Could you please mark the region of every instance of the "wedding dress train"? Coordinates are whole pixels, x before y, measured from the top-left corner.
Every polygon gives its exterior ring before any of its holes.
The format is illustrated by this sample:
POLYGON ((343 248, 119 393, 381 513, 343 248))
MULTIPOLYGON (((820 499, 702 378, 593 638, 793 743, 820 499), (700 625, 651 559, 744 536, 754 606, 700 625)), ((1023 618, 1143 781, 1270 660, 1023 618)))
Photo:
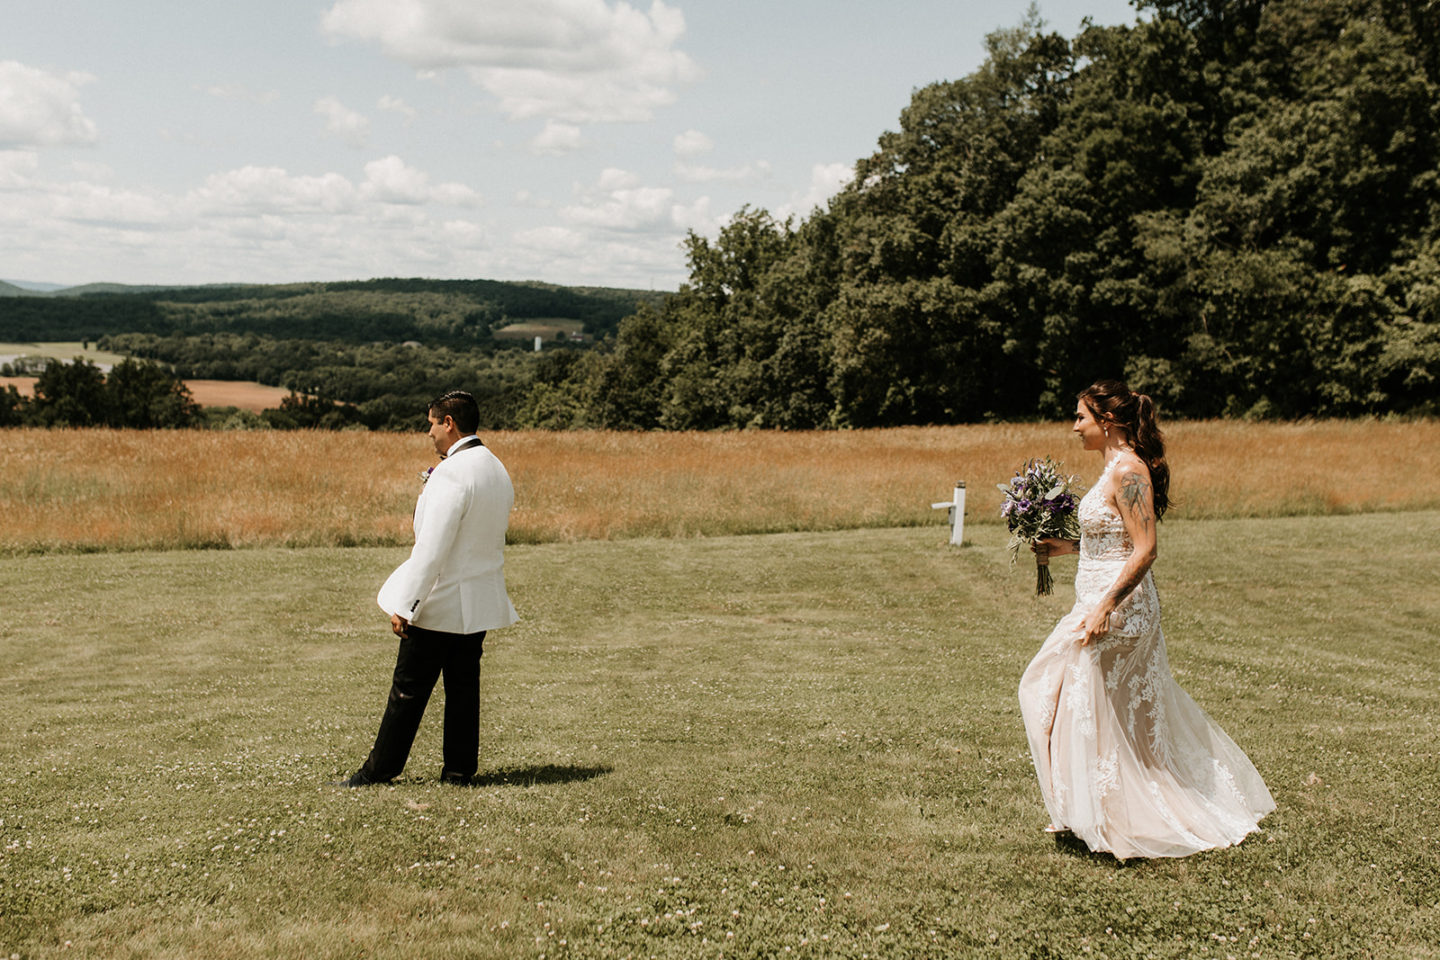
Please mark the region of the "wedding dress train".
POLYGON ((1113 461, 1079 504, 1081 535, 1075 606, 1057 625, 1021 678, 1019 696, 1031 753, 1052 827, 1070 830, 1094 851, 1108 851, 1119 859, 1180 856, 1239 843, 1276 804, 1247 756, 1172 679, 1166 655, 1157 594, 1149 572, 1111 617, 1111 631, 1095 644, 1079 646, 1084 617, 1113 585, 1134 548, 1121 519, 1102 494, 1113 461))

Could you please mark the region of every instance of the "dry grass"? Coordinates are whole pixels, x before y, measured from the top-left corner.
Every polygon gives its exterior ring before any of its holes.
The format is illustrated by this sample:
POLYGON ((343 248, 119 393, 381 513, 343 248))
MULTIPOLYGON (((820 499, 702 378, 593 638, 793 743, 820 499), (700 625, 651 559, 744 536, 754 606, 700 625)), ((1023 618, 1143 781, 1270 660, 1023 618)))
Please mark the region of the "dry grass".
MULTIPOLYGON (((997 523, 995 489, 1025 457, 1052 454, 1087 481, 1098 472, 1098 457, 1080 452, 1064 424, 1023 424, 800 433, 703 433, 501 432, 484 436, 512 473, 518 494, 510 531, 518 543, 940 524, 929 503, 947 499, 957 479, 968 482, 968 523, 997 523)), ((0 430, 0 552, 226 546, 394 544, 406 542, 419 472, 435 460, 425 436, 359 433, 59 431, 0 430)), ((1176 517, 1201 518, 1324 514, 1440 508, 1440 422, 1332 421, 1300 424, 1176 423, 1170 429, 1176 517)))

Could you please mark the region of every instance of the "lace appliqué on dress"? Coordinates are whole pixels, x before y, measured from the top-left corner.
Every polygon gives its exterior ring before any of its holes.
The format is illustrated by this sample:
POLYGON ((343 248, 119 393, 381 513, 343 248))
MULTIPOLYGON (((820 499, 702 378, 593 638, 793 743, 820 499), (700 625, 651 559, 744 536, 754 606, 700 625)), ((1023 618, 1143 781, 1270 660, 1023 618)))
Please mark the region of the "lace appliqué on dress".
POLYGON ((1081 647, 1078 642, 1085 617, 1113 587, 1134 550, 1123 521, 1104 495, 1113 461, 1078 505, 1081 532, 1075 606, 1059 623, 1025 672, 1019 694, 1032 755, 1051 824, 1070 829, 1093 850, 1105 850, 1120 858, 1179 856, 1239 842, 1275 804, 1249 759, 1174 681, 1166 656, 1158 595, 1149 572, 1118 606, 1111 618, 1111 630, 1099 642, 1081 647))

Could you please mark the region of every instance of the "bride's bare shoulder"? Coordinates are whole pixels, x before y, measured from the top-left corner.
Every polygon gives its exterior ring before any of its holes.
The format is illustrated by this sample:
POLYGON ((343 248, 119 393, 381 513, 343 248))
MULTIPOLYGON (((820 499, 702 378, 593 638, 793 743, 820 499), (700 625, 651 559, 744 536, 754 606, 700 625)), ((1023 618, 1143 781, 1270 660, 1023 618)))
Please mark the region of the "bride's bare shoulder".
POLYGON ((1148 466, 1134 451, 1127 450, 1120 453, 1112 473, 1116 476, 1121 477, 1132 474, 1137 474, 1148 481, 1150 474, 1148 466))
POLYGON ((1150 481, 1150 471, 1144 461, 1132 451, 1125 451, 1120 453, 1107 471, 1106 486, 1112 497, 1123 488, 1131 488, 1138 483, 1142 483, 1148 488, 1150 481))

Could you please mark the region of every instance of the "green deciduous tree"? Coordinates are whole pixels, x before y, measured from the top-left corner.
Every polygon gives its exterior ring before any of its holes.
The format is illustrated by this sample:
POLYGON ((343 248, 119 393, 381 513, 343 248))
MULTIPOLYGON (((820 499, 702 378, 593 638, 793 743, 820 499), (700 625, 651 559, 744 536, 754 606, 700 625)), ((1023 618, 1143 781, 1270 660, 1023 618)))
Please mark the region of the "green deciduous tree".
POLYGON ((72 364, 52 359, 38 376, 34 388, 34 411, 36 422, 46 426, 105 426, 109 420, 109 399, 105 389, 105 375, 93 362, 77 358, 72 364))
POLYGON ((158 364, 127 358, 114 366, 105 378, 106 419, 110 426, 145 429, 158 428, 181 428, 193 426, 198 422, 199 409, 186 385, 158 364))

